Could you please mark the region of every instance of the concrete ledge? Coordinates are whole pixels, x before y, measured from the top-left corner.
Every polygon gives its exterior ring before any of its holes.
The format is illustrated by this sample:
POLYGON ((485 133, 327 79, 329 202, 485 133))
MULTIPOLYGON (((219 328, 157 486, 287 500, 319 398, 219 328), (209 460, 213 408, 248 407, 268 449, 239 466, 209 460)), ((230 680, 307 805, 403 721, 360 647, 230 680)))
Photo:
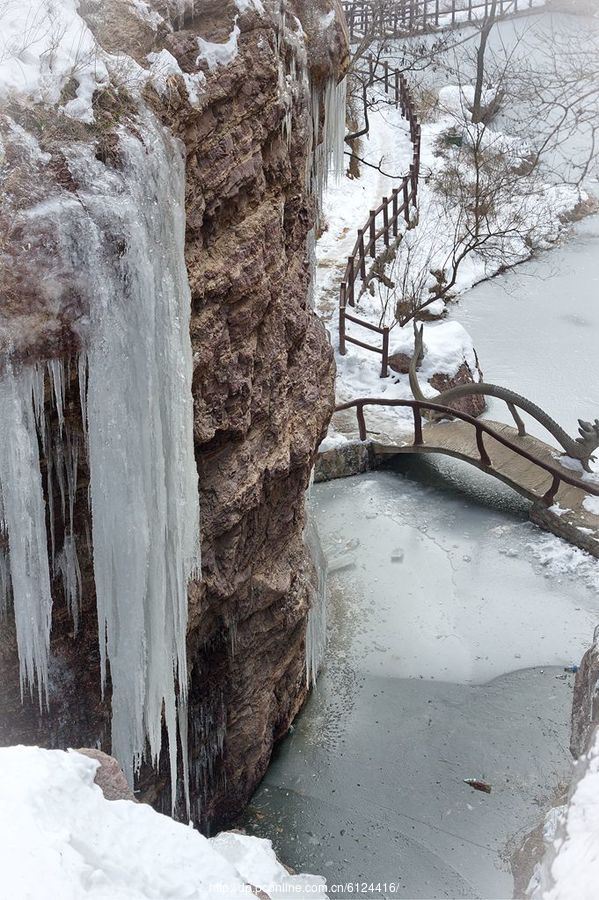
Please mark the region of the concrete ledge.
POLYGON ((352 440, 337 447, 318 453, 315 465, 314 481, 317 483, 359 474, 373 469, 375 466, 371 449, 371 441, 352 440))

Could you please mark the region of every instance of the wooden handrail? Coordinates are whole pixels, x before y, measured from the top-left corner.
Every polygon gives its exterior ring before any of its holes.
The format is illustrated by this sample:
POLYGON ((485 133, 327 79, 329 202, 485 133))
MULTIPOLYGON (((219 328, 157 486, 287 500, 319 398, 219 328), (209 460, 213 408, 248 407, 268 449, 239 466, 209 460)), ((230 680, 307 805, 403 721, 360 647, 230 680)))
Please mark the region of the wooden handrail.
MULTIPOLYGON (((363 37, 368 29, 380 28, 387 37, 398 37, 419 31, 467 25, 478 17, 474 14, 479 10, 488 17, 490 0, 470 0, 464 5, 465 0, 453 0, 445 9, 441 9, 439 0, 393 0, 387 3, 375 2, 371 0, 345 0, 342 4, 347 21, 351 40, 356 36, 363 37)), ((533 0, 499 0, 496 17, 503 18, 529 12, 535 8, 533 0)))
POLYGON ((481 465, 492 470, 492 462, 485 447, 483 435, 487 434, 496 441, 545 471, 553 477, 552 485, 541 499, 550 507, 553 503, 561 482, 577 487, 594 496, 599 496, 599 485, 595 485, 570 475, 552 464, 540 459, 526 450, 517 443, 496 431, 484 422, 466 413, 433 402, 407 399, 359 398, 336 406, 335 412, 356 408, 359 430, 360 440, 367 440, 367 433, 364 412, 364 406, 404 407, 412 409, 414 417, 414 441, 412 446, 424 446, 422 427, 422 409, 440 413, 445 416, 464 421, 473 426, 476 431, 477 446, 481 465))
POLYGON ((346 312, 347 305, 354 307, 356 299, 356 283, 359 277, 363 285, 366 280, 366 257, 377 259, 377 242, 382 238, 385 249, 396 241, 399 231, 398 223, 400 215, 410 225, 410 206, 416 207, 420 164, 420 129, 414 104, 403 73, 398 69, 390 70, 388 62, 381 63, 369 56, 368 85, 383 83, 387 94, 391 93, 396 106, 401 108, 402 114, 410 123, 410 137, 412 144, 412 161, 408 174, 404 176, 399 185, 392 189, 391 196, 384 197, 380 205, 370 211, 368 219, 362 228, 358 229, 357 238, 347 262, 340 288, 339 307, 339 352, 344 356, 349 342, 382 355, 381 377, 388 377, 389 340, 389 327, 377 328, 366 321, 346 312), (346 319, 362 327, 379 332, 383 339, 381 348, 372 346, 350 336, 346 330, 346 319), (382 76, 377 74, 378 66, 383 66, 384 72, 382 76), (382 215, 382 226, 377 227, 377 218, 382 215), (402 203, 398 202, 398 195, 402 194, 402 203))

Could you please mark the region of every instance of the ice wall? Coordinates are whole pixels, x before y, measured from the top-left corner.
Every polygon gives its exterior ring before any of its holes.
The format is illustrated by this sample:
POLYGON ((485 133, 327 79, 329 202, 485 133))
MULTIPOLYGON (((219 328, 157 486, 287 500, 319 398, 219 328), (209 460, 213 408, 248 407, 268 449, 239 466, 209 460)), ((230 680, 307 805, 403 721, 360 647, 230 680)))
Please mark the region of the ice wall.
MULTIPOLYGON (((122 127, 118 137, 119 167, 109 168, 96 158, 93 147, 79 146, 68 153, 70 170, 80 186, 76 197, 66 194, 30 211, 31 216, 44 216, 57 238, 63 271, 72 271, 90 316, 80 330, 85 352, 79 362, 79 386, 90 473, 93 554, 103 686, 109 669, 112 688, 112 748, 131 784, 148 742, 152 760, 156 763, 161 747, 163 715, 168 734, 172 782, 177 783, 177 710, 184 720, 187 685, 185 641, 187 621, 187 584, 199 572, 199 501, 192 428, 190 295, 185 264, 184 160, 181 147, 148 112, 139 111, 136 134, 122 127)), ((51 434, 44 417, 44 382, 39 367, 6 368, 0 380, 0 489, 2 496, 2 530, 8 534, 8 566, 1 566, 0 595, 7 580, 11 582, 23 686, 37 684, 41 699, 47 692, 47 668, 51 612, 50 571, 62 573, 66 597, 76 623, 81 583, 73 526, 73 509, 80 445, 64 424, 65 375, 60 363, 50 363, 47 394, 53 393, 59 432, 51 434), (48 516, 42 485, 37 435, 47 461, 48 516), (65 545, 56 552, 54 508, 63 516, 65 545)))

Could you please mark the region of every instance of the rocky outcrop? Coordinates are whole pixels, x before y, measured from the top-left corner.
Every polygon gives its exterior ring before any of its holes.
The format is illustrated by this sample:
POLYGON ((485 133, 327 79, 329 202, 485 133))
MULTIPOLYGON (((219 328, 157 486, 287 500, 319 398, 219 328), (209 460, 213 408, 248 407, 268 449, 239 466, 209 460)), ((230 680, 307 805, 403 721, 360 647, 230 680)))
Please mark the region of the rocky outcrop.
POLYGON ((583 657, 576 675, 573 695, 570 748, 572 755, 576 759, 583 755, 589 748, 592 734, 595 729, 599 727, 599 625, 595 630, 593 643, 586 652, 583 657))
MULTIPOLYGON (((333 409, 334 360, 325 332, 308 303, 310 280, 309 244, 316 204, 309 188, 311 93, 323 93, 327 80, 342 77, 348 47, 342 21, 327 15, 339 5, 328 0, 285 0, 281 17, 278 4, 264 0, 265 14, 251 4, 206 0, 174 18, 168 0, 156 0, 153 8, 170 19, 172 28, 155 28, 120 0, 85 0, 80 10, 100 43, 113 53, 124 52, 147 66, 147 53, 168 50, 183 74, 166 74, 163 92, 148 86, 145 99, 166 126, 184 143, 186 152, 187 262, 192 298, 194 429, 201 498, 203 578, 190 587, 188 645, 190 678, 189 721, 192 814, 205 825, 225 824, 237 814, 264 773, 275 741, 285 733, 306 695, 304 647, 307 615, 315 592, 315 574, 303 541, 304 497, 316 451, 333 409), (227 41, 237 15, 239 53, 229 64, 215 67, 198 57, 196 35, 215 42, 227 41), (191 103, 184 76, 204 73, 199 103, 191 103)), ((80 554, 83 591, 79 630, 75 635, 59 577, 55 583, 50 673, 50 711, 40 713, 31 697, 21 704, 13 625, 7 619, 0 644, 0 715, 3 743, 29 742, 51 747, 97 745, 109 749, 109 705, 101 699, 91 549, 80 554)), ((70 358, 79 348, 79 323, 88 314, 77 284, 86 274, 57 271, 52 237, 39 226, 26 249, 14 228, 0 246, 8 281, 0 328, 24 359, 70 358)), ((96 100, 98 122, 94 128, 76 124, 39 105, 26 111, 39 144, 34 153, 20 133, 7 142, 13 191, 3 212, 9 222, 11 196, 26 196, 31 209, 55 191, 77 191, 66 148, 71 141, 92 141, 99 164, 118 167, 118 127, 136 128, 126 91, 105 90, 96 100)), ((140 777, 141 797, 171 810, 166 761, 162 758, 159 775, 145 766, 140 777)), ((81 462, 74 523, 79 536, 88 533, 87 471, 81 462)), ((81 432, 74 367, 67 388, 66 417, 81 432)))

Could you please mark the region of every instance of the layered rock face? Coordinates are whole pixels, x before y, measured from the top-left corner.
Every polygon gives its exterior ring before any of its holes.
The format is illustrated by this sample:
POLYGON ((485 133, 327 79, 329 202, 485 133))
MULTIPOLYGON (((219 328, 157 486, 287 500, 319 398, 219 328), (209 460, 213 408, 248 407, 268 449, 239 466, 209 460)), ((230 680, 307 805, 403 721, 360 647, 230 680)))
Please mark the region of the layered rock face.
MULTIPOLYGON (((338 9, 327 0, 270 2, 152 3, 144 19, 127 3, 87 1, 80 9, 98 42, 111 53, 124 52, 146 66, 147 55, 167 50, 183 74, 164 72, 164 89, 147 88, 146 101, 167 128, 184 143, 186 157, 187 265, 192 298, 194 433, 201 499, 202 580, 190 586, 188 641, 190 684, 188 725, 192 816, 207 827, 228 823, 247 800, 266 769, 274 742, 285 733, 306 696, 305 633, 318 578, 303 541, 304 499, 317 446, 325 431, 334 404, 332 353, 325 333, 309 305, 311 232, 315 214, 312 125, 313 99, 343 75, 348 47, 338 9), (224 46, 238 27, 237 52, 226 59, 198 53, 197 36, 224 46), (185 78, 204 72, 198 101, 192 102, 185 78), (151 11, 168 18, 171 28, 156 27, 151 11)), ((35 698, 21 702, 14 632, 10 617, 3 623, 0 647, 0 718, 2 743, 36 743, 51 747, 98 745, 110 751, 110 707, 100 696, 92 549, 84 540, 80 556, 82 591, 78 633, 74 633, 59 575, 55 578, 50 670, 50 711, 40 713, 35 698)), ((20 356, 31 361, 70 356, 79 349, 80 322, 89 313, 76 284, 87 275, 57 272, 51 236, 39 229, 35 268, 28 268, 16 233, 1 247, 10 288, 2 322, 20 356)), ((52 157, 41 161, 14 134, 11 153, 19 182, 29 182, 42 165, 55 191, 76 190, 64 146, 68 140, 96 140, 96 136, 41 109, 36 111, 41 150, 52 157)), ((104 166, 118 165, 117 128, 128 116, 126 91, 103 96, 105 128, 95 156, 104 166)), ((168 763, 162 758, 159 774, 145 766, 140 777, 141 796, 170 810, 168 763)), ((89 528, 86 464, 80 460, 74 517, 77 534, 84 537, 89 528)), ((66 416, 74 433, 80 430, 75 367, 67 376, 66 416)), ((31 205, 42 200, 48 183, 32 187, 31 205)), ((324 114, 320 111, 316 141, 322 138, 324 114)), ((57 429, 56 412, 48 414, 57 429)))

